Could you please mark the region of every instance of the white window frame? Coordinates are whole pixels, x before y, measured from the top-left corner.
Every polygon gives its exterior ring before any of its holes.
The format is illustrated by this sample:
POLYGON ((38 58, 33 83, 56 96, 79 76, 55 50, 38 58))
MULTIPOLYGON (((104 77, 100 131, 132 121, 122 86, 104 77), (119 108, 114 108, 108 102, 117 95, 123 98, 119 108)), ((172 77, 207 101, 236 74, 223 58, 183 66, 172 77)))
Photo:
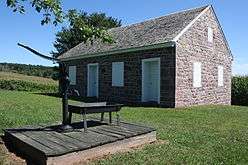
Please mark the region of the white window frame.
POLYGON ((220 87, 224 86, 224 67, 221 65, 219 65, 218 68, 218 87, 220 87))
POLYGON ((195 88, 202 87, 202 63, 200 62, 194 62, 193 65, 193 87, 195 88))
POLYGON ((210 27, 208 27, 208 42, 213 43, 213 29, 210 27))
POLYGON ((76 85, 76 66, 69 66, 68 73, 69 71, 69 75, 70 85, 76 85))
POLYGON ((112 86, 119 87, 123 87, 124 85, 124 62, 112 62, 112 86))

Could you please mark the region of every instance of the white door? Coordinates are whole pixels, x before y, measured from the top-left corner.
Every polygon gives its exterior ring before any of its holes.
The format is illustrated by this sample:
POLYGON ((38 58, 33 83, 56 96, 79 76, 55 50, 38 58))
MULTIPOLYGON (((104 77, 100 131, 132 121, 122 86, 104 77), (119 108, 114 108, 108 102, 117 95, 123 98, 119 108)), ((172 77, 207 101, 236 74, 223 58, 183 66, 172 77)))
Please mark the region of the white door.
POLYGON ((159 103, 160 101, 160 59, 158 58, 153 58, 149 59, 146 59, 142 60, 142 101, 145 102, 153 101, 159 103))
POLYGON ((88 68, 87 66, 88 72, 88 81, 87 85, 88 83, 87 90, 87 96, 92 97, 96 97, 94 96, 98 97, 98 64, 88 64, 88 68))

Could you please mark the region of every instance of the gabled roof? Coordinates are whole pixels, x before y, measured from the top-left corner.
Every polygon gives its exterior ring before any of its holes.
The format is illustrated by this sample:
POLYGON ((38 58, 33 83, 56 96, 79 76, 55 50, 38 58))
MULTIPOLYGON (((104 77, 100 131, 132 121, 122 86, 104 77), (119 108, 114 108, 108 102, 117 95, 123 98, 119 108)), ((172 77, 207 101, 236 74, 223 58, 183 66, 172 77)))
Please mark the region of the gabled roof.
POLYGON ((181 35, 199 16, 205 9, 210 8, 207 6, 187 10, 171 14, 157 18, 148 20, 143 22, 130 25, 123 27, 113 28, 107 31, 113 38, 115 42, 111 44, 107 43, 103 43, 97 39, 93 44, 87 43, 88 44, 82 43, 76 46, 59 57, 60 59, 65 60, 87 57, 93 56, 96 54, 107 54, 115 52, 121 52, 124 50, 128 50, 140 48, 150 47, 154 45, 164 44, 173 41, 181 35))

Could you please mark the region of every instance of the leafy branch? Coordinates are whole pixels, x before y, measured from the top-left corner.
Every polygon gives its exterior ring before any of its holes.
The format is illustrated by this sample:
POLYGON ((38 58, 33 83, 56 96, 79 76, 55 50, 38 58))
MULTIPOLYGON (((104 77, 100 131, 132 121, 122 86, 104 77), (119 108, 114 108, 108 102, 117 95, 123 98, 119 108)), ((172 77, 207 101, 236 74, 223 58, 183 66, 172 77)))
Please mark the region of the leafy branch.
POLYGON ((43 18, 41 21, 41 23, 42 25, 47 24, 51 22, 55 25, 56 25, 59 23, 63 22, 64 16, 64 14, 62 10, 60 0, 7 0, 6 2, 7 6, 13 9, 13 12, 18 12, 22 14, 25 13, 25 9, 24 4, 28 2, 34 9, 35 7, 36 12, 41 13, 43 14, 43 18))

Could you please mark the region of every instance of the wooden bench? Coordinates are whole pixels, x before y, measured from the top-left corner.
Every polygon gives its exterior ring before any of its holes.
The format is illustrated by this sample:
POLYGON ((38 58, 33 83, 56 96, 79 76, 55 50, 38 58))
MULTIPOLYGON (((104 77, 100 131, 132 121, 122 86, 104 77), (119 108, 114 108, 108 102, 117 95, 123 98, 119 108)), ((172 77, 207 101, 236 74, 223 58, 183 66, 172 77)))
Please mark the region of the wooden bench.
POLYGON ((87 130, 87 122, 86 115, 88 114, 101 113, 101 122, 105 121, 104 120, 104 114, 105 112, 109 113, 109 124, 112 124, 112 112, 116 112, 117 121, 117 125, 121 124, 120 123, 120 117, 119 112, 121 109, 123 105, 121 104, 107 104, 107 102, 99 102, 95 103, 88 103, 70 104, 68 106, 69 116, 69 120, 71 124, 72 114, 73 113, 79 114, 83 115, 84 129, 85 133, 87 130))

